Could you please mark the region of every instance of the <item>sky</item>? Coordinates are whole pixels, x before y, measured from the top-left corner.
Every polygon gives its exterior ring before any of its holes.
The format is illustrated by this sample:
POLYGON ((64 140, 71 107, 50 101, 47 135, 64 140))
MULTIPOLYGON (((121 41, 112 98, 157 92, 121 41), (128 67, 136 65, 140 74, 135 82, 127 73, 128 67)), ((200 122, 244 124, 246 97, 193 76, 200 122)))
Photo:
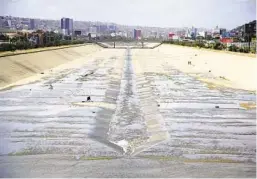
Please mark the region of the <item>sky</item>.
POLYGON ((60 19, 63 17, 69 17, 75 20, 111 22, 127 25, 132 25, 158 27, 198 27, 213 28, 216 26, 232 29, 238 26, 256 19, 256 0, 0 0, 0 15, 8 15, 22 17, 54 19, 60 19))

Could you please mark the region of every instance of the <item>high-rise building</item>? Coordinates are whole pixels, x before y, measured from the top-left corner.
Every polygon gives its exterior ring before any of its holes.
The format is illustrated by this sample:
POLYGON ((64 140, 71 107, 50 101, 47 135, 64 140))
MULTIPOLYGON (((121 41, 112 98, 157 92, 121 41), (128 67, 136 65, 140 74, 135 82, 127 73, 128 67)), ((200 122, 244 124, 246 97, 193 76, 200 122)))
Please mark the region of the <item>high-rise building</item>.
POLYGON ((30 19, 29 29, 31 30, 35 29, 35 19, 30 19))
POLYGON ((4 24, 4 17, 2 16, 0 16, 0 28, 2 28, 4 24))
POLYGON ((136 40, 141 39, 141 30, 137 29, 134 29, 134 39, 138 39, 136 40))
POLYGON ((73 35, 73 19, 67 18, 62 18, 61 21, 61 25, 62 33, 65 35, 73 35))

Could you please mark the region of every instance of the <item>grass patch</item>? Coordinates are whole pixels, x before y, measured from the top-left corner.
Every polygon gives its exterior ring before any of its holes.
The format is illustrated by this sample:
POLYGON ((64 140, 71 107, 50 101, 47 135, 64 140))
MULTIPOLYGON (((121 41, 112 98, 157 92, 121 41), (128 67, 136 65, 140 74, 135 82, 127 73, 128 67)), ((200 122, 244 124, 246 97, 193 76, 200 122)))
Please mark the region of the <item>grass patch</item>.
POLYGON ((79 158, 81 159, 79 160, 108 160, 117 159, 115 157, 103 156, 94 156, 96 157, 91 156, 91 157, 84 156, 79 158))
POLYGON ((208 89, 212 90, 220 88, 219 87, 219 86, 211 82, 208 82, 204 80, 199 80, 201 81, 205 83, 206 83, 208 89))
POLYGON ((169 161, 174 160, 178 160, 181 158, 174 156, 154 156, 149 155, 145 156, 141 156, 141 158, 144 158, 156 160, 162 160, 169 161))
POLYGON ((33 155, 33 152, 30 150, 23 150, 25 151, 15 152, 9 153, 8 156, 18 156, 29 155, 33 155))
POLYGON ((178 161, 188 163, 241 163, 243 162, 232 160, 233 159, 216 158, 207 158, 191 159, 182 157, 170 156, 141 156, 141 158, 144 158, 156 160, 173 161, 178 161))
POLYGON ((242 162, 229 159, 215 158, 207 158, 203 159, 184 159, 183 162, 188 163, 242 163, 242 162))

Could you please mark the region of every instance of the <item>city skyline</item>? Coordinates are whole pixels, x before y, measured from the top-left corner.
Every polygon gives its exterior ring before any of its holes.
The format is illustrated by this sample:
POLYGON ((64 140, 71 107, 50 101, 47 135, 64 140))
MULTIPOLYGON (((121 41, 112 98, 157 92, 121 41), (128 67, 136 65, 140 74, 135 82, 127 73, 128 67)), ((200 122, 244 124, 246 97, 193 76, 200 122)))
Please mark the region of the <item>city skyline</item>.
POLYGON ((199 0, 195 1, 187 0, 182 0, 176 3, 172 0, 160 0, 158 4, 150 0, 146 1, 142 0, 138 1, 133 0, 131 1, 126 0, 121 3, 116 0, 105 1, 97 0, 92 5, 92 2, 86 0, 82 1, 78 0, 73 0, 72 2, 64 0, 63 1, 57 0, 53 1, 45 0, 37 0, 33 1, 29 0, 3 0, 3 10, 1 15, 7 15, 23 17, 58 20, 64 17, 72 18, 75 21, 85 21, 110 23, 114 23, 122 25, 170 28, 179 28, 195 26, 195 27, 212 28, 216 26, 232 29, 240 25, 256 19, 256 1, 252 0, 229 0, 225 1, 217 0, 199 0), (44 10, 44 12, 40 11, 39 8, 44 10), (26 7, 26 11, 22 10, 26 7))

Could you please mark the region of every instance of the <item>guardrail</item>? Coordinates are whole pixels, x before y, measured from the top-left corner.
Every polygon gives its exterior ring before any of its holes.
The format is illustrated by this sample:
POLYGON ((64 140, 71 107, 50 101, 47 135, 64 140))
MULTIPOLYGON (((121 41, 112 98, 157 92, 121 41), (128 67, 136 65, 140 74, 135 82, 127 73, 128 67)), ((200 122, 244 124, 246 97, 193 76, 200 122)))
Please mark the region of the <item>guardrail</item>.
MULTIPOLYGON (((102 47, 103 48, 118 49, 127 49, 127 47, 125 46, 114 46, 116 47, 112 46, 108 46, 100 42, 93 42, 96 44, 102 47)), ((151 47, 143 46, 144 47, 140 46, 130 46, 131 49, 152 49, 156 48, 161 45, 162 45, 162 42, 161 42, 156 45, 151 47)), ((122 40, 121 42, 123 42, 122 40)))

